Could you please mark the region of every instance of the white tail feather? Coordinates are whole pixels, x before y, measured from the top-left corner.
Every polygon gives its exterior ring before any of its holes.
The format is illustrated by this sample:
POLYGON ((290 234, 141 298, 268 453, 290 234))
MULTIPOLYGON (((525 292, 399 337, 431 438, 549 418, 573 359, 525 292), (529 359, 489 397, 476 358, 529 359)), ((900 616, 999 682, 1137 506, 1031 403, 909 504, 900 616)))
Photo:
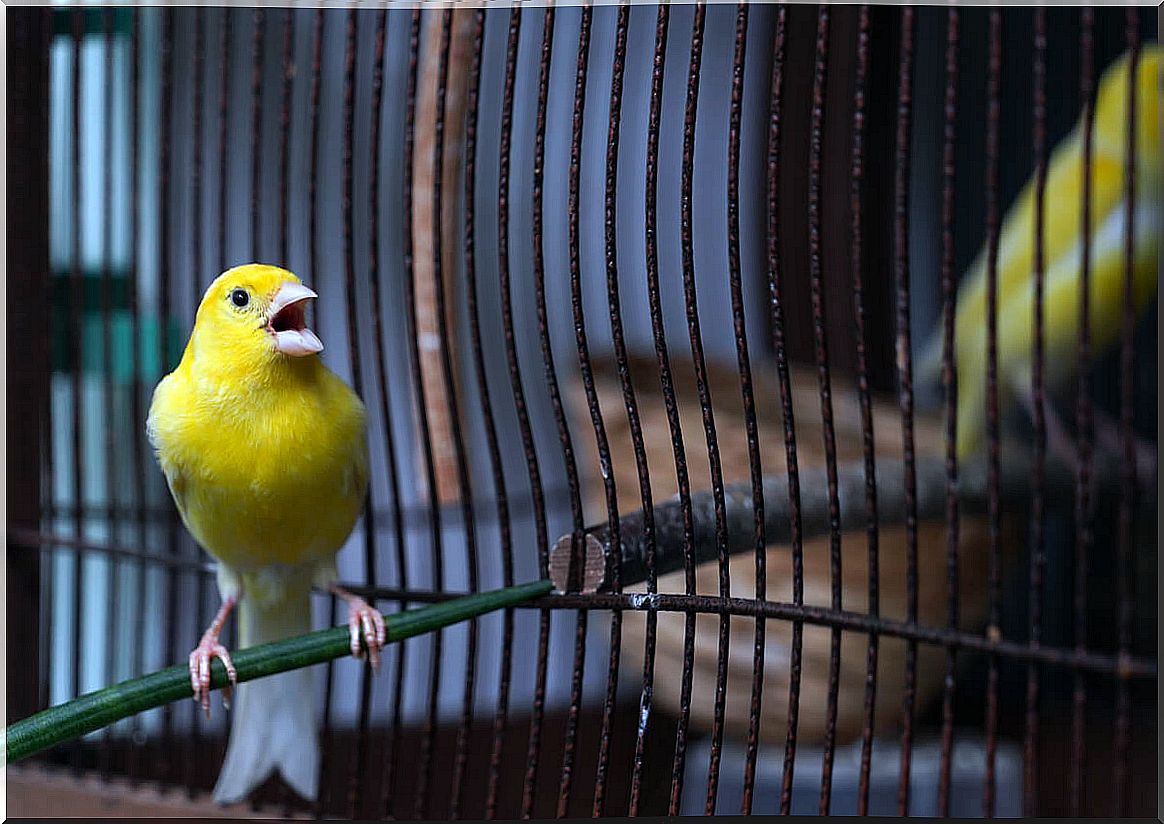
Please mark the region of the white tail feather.
MULTIPOLYGON (((234 803, 243 799, 276 770, 294 791, 310 801, 317 797, 320 756, 315 720, 313 679, 310 669, 299 669, 239 685, 234 696, 228 748, 214 792, 214 799, 221 804, 234 803)), ((245 589, 238 610, 240 648, 279 640, 311 631, 311 615, 308 588, 292 584, 276 599, 248 598, 245 589)))

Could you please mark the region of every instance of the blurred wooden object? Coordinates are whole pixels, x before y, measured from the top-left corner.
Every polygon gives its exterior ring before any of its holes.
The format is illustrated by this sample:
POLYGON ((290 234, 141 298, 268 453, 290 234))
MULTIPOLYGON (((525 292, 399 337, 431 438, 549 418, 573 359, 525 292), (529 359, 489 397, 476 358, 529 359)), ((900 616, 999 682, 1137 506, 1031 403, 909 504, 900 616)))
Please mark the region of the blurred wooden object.
MULTIPOLYGON (((443 505, 459 500, 457 464, 440 348, 443 337, 453 365, 453 384, 458 386, 455 302, 458 249, 459 183, 463 157, 465 100, 471 59, 475 9, 460 9, 434 12, 423 16, 418 70, 413 171, 413 263, 416 286, 417 335, 427 416, 430 430, 436 477, 436 500, 443 505), (445 318, 441 317, 437 298, 433 252, 436 217, 434 205, 437 93, 442 60, 447 60, 447 82, 445 87, 441 190, 440 247, 445 318), (452 15, 447 58, 441 48, 444 13, 452 15)), ((416 444, 423 443, 418 433, 416 444)))
MULTIPOLYGON (((6 766, 6 802, 8 815, 20 818, 185 818, 288 819, 282 810, 267 806, 256 809, 249 804, 238 804, 224 807, 215 803, 208 793, 200 793, 192 800, 182 788, 143 784, 134 788, 122 777, 104 779, 93 773, 75 774, 70 771, 43 766, 22 764, 6 766)), ((305 814, 292 814, 290 818, 307 819, 312 817, 305 814)))
MULTIPOLYGON (((650 471, 652 495, 657 503, 677 494, 673 446, 654 360, 639 359, 631 365, 650 471)), ((609 440, 620 512, 627 513, 643 508, 621 384, 613 361, 595 362, 596 385, 609 440)), ((738 374, 733 364, 710 364, 710 387, 725 483, 748 482, 750 474, 738 374)), ((831 628, 805 624, 798 738, 808 744, 824 741, 831 628)), ((987 614, 988 538, 985 520, 962 515, 959 544, 959 601, 962 628, 981 627, 987 614)), ((764 740, 773 742, 784 737, 787 721, 792 624, 769 619, 766 630, 762 716, 764 740)), ((926 626, 946 627, 948 602, 945 523, 918 524, 919 621, 926 626)), ((753 669, 755 619, 736 617, 730 620, 726 725, 729 734, 744 736, 748 730, 753 669)), ((839 744, 859 737, 863 726, 868 635, 845 631, 841 644, 837 735, 839 744)), ((672 364, 692 492, 710 488, 709 463, 692 364, 676 359, 672 364)), ((792 387, 798 464, 801 470, 825 466, 819 386, 814 369, 793 370, 792 387)), ((786 472, 783 420, 775 371, 753 366, 762 470, 767 475, 786 472)), ((654 701, 659 709, 679 713, 685 618, 681 613, 659 613, 654 701)), ((906 619, 906 539, 904 526, 882 526, 879 531, 879 598, 882 617, 906 619)), ((702 614, 697 617, 691 725, 709 729, 713 716, 719 616, 702 614)), ((905 640, 880 638, 874 727, 879 731, 895 729, 900 722, 905 674, 905 640)), ((862 429, 853 379, 834 373, 832 391, 838 463, 863 465, 862 429)), ((842 608, 857 612, 868 611, 868 541, 864 529, 842 534, 842 608)), ((804 603, 828 608, 832 603, 828 537, 804 542, 804 603)), ((902 457, 902 422, 895 398, 878 397, 873 407, 875 455, 879 458, 902 457)), ((919 644, 917 698, 918 710, 940 695, 945 670, 943 649, 919 644)), ((769 546, 765 556, 768 600, 792 602, 792 555, 789 546, 769 546)), ((571 408, 577 438, 592 466, 598 466, 585 396, 580 386, 572 387, 571 408)), ((728 561, 732 597, 755 597, 755 557, 741 554, 728 561)), ((945 453, 940 419, 916 417, 914 438, 918 455, 945 453)), ((601 477, 587 475, 587 523, 601 522, 607 517, 601 477)), ((626 613, 622 647, 627 651, 642 647, 646 621, 643 612, 626 613)), ((697 593, 718 595, 718 565, 713 562, 696 567, 697 593)), ((681 593, 686 589, 681 571, 659 577, 658 592, 681 593)), ((639 655, 623 655, 628 671, 642 666, 639 655)))

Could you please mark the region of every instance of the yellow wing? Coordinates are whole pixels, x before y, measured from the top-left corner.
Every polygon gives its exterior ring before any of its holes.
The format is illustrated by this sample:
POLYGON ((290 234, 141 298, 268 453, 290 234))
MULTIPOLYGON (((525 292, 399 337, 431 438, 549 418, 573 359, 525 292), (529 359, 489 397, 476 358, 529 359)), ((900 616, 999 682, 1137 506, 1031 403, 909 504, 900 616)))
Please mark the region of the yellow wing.
POLYGON ((177 450, 166 447, 165 432, 168 428, 166 419, 178 412, 174 401, 173 394, 177 380, 173 373, 164 377, 155 389, 146 424, 147 436, 162 470, 172 497, 184 524, 188 527, 186 512, 186 479, 179 464, 173 460, 177 450))
MULTIPOLYGON (((1105 72, 1098 89, 1092 147, 1090 206, 1091 247, 1089 328, 1097 351, 1116 342, 1123 296, 1123 254, 1127 223, 1127 205, 1124 181, 1129 57, 1124 55, 1105 72)), ((1081 258, 1083 121, 1053 151, 1048 163, 1043 218, 1044 265, 1045 377, 1049 388, 1061 387, 1074 373, 1078 334, 1081 258)), ((997 268, 999 386, 1003 404, 1030 384, 1033 338, 1036 183, 1032 175, 1006 215, 1000 228, 997 268)), ((1153 43, 1141 51, 1137 75, 1135 266, 1134 285, 1137 310, 1145 309, 1155 292, 1158 245, 1160 154, 1158 127, 1161 48, 1153 43)), ((986 249, 985 245, 964 277, 958 294, 955 324, 955 351, 958 373, 958 452, 964 457, 979 448, 984 431, 987 328, 986 249)), ((942 344, 940 327, 930 342, 919 370, 921 379, 935 380, 939 373, 942 344)))

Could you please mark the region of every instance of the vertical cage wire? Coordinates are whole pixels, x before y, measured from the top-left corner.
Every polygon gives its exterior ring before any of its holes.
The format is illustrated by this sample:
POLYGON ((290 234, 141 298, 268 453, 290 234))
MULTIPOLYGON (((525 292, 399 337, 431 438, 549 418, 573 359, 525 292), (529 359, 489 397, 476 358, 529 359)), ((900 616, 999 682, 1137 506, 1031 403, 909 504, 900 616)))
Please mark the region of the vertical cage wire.
MULTIPOLYGON (((346 16, 344 49, 342 181, 343 239, 347 332, 352 373, 352 386, 357 395, 364 396, 362 367, 356 335, 357 323, 357 298, 352 230, 354 220, 353 213, 354 73, 356 54, 356 9, 349 9, 346 16)), ((362 790, 366 776, 360 773, 368 758, 367 745, 369 717, 371 661, 366 660, 361 672, 356 755, 348 770, 346 800, 349 818, 357 818, 360 813, 362 790)), ((368 587, 376 587, 375 564, 375 517, 370 496, 365 499, 363 516, 364 520, 365 582, 368 587)), ((256 62, 261 60, 261 49, 256 48, 256 62)), ((256 38, 262 36, 256 19, 256 38)), ((256 111, 259 98, 256 92, 256 111)))
MULTIPOLYGON (((541 182, 544 158, 546 100, 553 43, 554 9, 547 5, 543 20, 543 31, 537 90, 537 114, 532 187, 532 230, 535 294, 540 348, 569 484, 569 499, 576 535, 582 527, 575 469, 569 435, 562 416, 552 355, 547 343, 543 264, 541 182)), ((522 800, 522 817, 531 817, 534 808, 537 776, 540 765, 549 649, 550 613, 543 610, 539 634, 538 661, 532 722, 530 728, 522 800)), ((516 352, 513 347, 513 317, 508 266, 503 265, 505 305, 503 314, 510 370, 510 380, 525 447, 531 491, 537 487, 539 548, 545 546, 545 497, 531 429, 519 388, 521 379, 516 352)), ((508 116, 512 116, 517 54, 521 23, 520 8, 511 9, 503 108, 508 116)), ((506 186, 511 184, 512 147, 507 123, 503 123, 503 155, 506 186)), ((548 555, 543 549, 539 554, 539 571, 548 576, 548 555)), ((504 242, 508 243, 509 224, 506 220, 504 242)), ((575 547, 571 559, 577 558, 578 552, 575 547)))
MULTIPOLYGON (((79 540, 84 539, 83 505, 85 500, 84 467, 81 455, 82 439, 83 401, 82 382, 83 334, 75 334, 81 330, 84 296, 81 248, 81 194, 80 190, 81 144, 80 92, 84 18, 80 13, 72 16, 73 28, 71 142, 71 159, 73 168, 72 241, 72 265, 69 302, 69 322, 75 333, 72 339, 72 429, 74 537, 79 540)), ((83 626, 84 555, 79 547, 73 556, 73 638, 81 638, 83 626)), ((71 667, 72 691, 74 695, 81 693, 81 645, 77 643, 73 646, 71 667)), ((74 760, 74 769, 80 769, 74 760)))
MULTIPOLYGON (((1138 17, 1133 8, 1126 11, 1126 44, 1130 57, 1128 80, 1124 186, 1126 204, 1124 242, 1124 299, 1122 307, 1120 333, 1120 404, 1119 431, 1122 450, 1117 584, 1119 657, 1123 659, 1129 654, 1134 608, 1130 582, 1137 472, 1134 433, 1135 376, 1133 339, 1135 323, 1134 292, 1136 191, 1137 72, 1140 49, 1138 17)), ((1127 808, 1129 789, 1128 763, 1130 742, 1131 708, 1129 683, 1121 674, 1117 681, 1117 716, 1115 728, 1114 796, 1113 810, 1122 815, 1127 808)))
MULTIPOLYGON (((1090 366, 1090 279, 1091 248, 1089 231, 1091 224, 1090 206, 1092 181, 1091 167, 1094 114, 1092 99, 1094 63, 1094 11, 1086 8, 1081 14, 1080 47, 1081 51, 1080 96, 1083 108, 1082 121, 1086 125, 1082 144, 1081 199, 1080 304, 1076 417, 1077 437, 1077 474, 1074 515, 1077 526, 1074 550, 1075 580, 1073 595, 1073 639, 1076 650, 1086 648, 1088 555, 1093 539, 1091 512, 1091 490, 1090 389, 1088 377, 1090 366)), ((1076 672, 1073 679, 1072 710, 1072 748, 1069 793, 1070 810, 1074 813, 1082 808, 1086 706, 1086 686, 1082 673, 1076 672)))
MULTIPOLYGON (((602 416, 594 394, 581 292, 580 200, 581 146, 584 119, 593 7, 583 5, 579 22, 578 49, 570 139, 568 182, 568 230, 570 301, 580 375, 585 389, 598 450, 610 525, 617 531, 618 516, 613 482, 609 468, 610 458, 602 416)), ((581 486, 573 441, 565 415, 548 330, 543 271, 537 277, 540 335, 552 399, 567 468, 575 525, 570 577, 577 586, 583 562, 581 534, 584 525, 580 490, 581 486)), ((562 762, 556 814, 561 818, 567 814, 571 797, 583 684, 589 614, 579 610, 576 618, 574 655, 569 704, 562 750, 562 762)), ((539 180, 534 189, 536 255, 540 264, 544 246, 536 237, 541 234, 544 204, 539 180)), ((546 102, 542 94, 547 86, 539 86, 538 143, 544 147, 546 123, 546 102)), ((544 37, 551 40, 556 33, 553 24, 546 26, 544 37)), ((535 159, 535 170, 542 165, 535 159)))
MULTIPOLYGON (((762 465, 758 447, 758 434, 750 355, 748 348, 740 262, 739 189, 740 133, 748 24, 748 6, 742 2, 737 8, 735 42, 733 51, 728 170, 728 260, 735 342, 748 447, 749 470, 752 498, 755 553, 755 592, 759 595, 766 592, 766 572, 762 465)), ((747 739, 747 751, 741 807, 744 814, 750 814, 756 763, 762 695, 765 622, 760 616, 755 625, 750 721, 747 739)))
MULTIPOLYGON (((412 218, 413 210, 413 172, 419 47, 422 19, 418 9, 413 11, 409 40, 409 64, 404 162, 404 221, 407 318, 410 331, 410 348, 413 383, 417 397, 417 410, 423 449, 426 485, 431 523, 430 534, 433 570, 434 588, 442 588, 444 579, 441 514, 434 502, 437 490, 432 440, 424 389, 416 308, 415 255, 412 218)), ((433 640, 429 690, 428 711, 419 759, 419 778, 415 788, 414 817, 423 818, 428 801, 427 795, 432 776, 432 758, 436 729, 437 692, 440 683, 442 631, 438 631, 433 640)), ((440 255, 438 243, 433 255, 440 255)))
MULTIPOLYGON (((141 233, 142 211, 138 188, 139 139, 141 132, 140 116, 141 66, 140 55, 141 34, 139 15, 132 15, 130 80, 131 116, 128 165, 130 170, 129 198, 131 203, 131 226, 129 234, 132 252, 130 256, 131 268, 136 274, 139 270, 139 241, 141 233)), ((134 276, 129 291, 129 311, 132 319, 131 336, 132 364, 131 392, 132 398, 131 413, 133 421, 141 421, 144 417, 142 390, 144 372, 141 354, 142 347, 141 298, 138 278, 134 276)), ((141 437, 132 439, 133 495, 136 505, 133 516, 137 526, 136 540, 140 548, 146 547, 148 532, 146 517, 146 457, 141 437)), ((147 578, 147 561, 143 551, 137 562, 137 582, 135 603, 141 604, 145 602, 147 578)), ((129 754, 127 770, 131 786, 135 786, 138 773, 142 766, 139 761, 141 748, 132 748, 129 754)), ((133 656, 132 673, 144 672, 144 644, 137 644, 133 656)), ((135 738, 141 734, 140 717, 132 720, 131 735, 135 738)))
MULTIPOLYGON (((606 282, 612 344, 619 367, 622 393, 629 425, 640 490, 640 501, 645 512, 652 509, 649 474, 634 388, 628 377, 629 366, 621 314, 617 261, 617 177, 619 136, 630 7, 624 3, 619 6, 612 62, 604 194, 604 253, 606 268, 606 282)), ((616 702, 622 643, 622 615, 612 615, 607 687, 604 700, 592 815, 599 818, 605 813, 613 717, 616 702)), ((612 482, 607 487, 608 521, 612 529, 617 529, 617 498, 612 482)), ((650 643, 647 641, 644 657, 644 700, 651 680, 650 643)), ((615 562, 612 572, 612 590, 621 593, 621 563, 615 562)), ((641 754, 644 732, 640 723, 636 736, 636 751, 641 754)), ((653 517, 648 516, 647 541, 653 541, 653 517)), ((604 427, 599 427, 601 417, 595 417, 596 433, 602 431, 601 441, 606 441, 604 427)), ((609 446, 604 443, 600 454, 609 453, 609 446)))
MULTIPOLYGON (((651 82, 650 107, 646 137, 644 217, 647 289, 654 346, 674 458, 678 492, 682 514, 685 587, 687 594, 694 594, 695 584, 692 551, 694 543, 693 516, 683 437, 674 388, 661 303, 657 232, 658 210, 658 157, 663 87, 670 17, 668 7, 660 5, 657 11, 651 82)), ((667 814, 677 814, 683 778, 687 724, 690 710, 695 614, 689 610, 685 618, 680 717, 677 725, 667 814)), ((648 587, 651 592, 657 591, 657 573, 652 562, 648 564, 648 587)), ((657 625, 657 616, 649 615, 648 639, 652 639, 657 625)), ((653 529, 647 544, 649 552, 655 548, 653 529)), ((653 528, 653 512, 649 519, 653 528)))
MULTIPOLYGON (((104 372, 102 390, 103 413, 107 420, 114 420, 113 402, 112 323, 111 223, 107 222, 103 228, 101 240, 103 263, 101 273, 102 364, 104 372)), ((103 438, 106 489, 104 518, 111 535, 118 536, 118 524, 114 454, 114 433, 112 427, 107 427, 103 438)), ((103 204, 107 211, 112 211, 111 175, 112 161, 111 119, 113 106, 109 106, 103 128, 105 135, 102 182, 103 204)), ((106 9, 103 15, 104 61, 104 78, 108 89, 113 87, 114 68, 112 42, 114 9, 106 9)), ((107 558, 110 580, 110 596, 105 615, 106 625, 111 628, 116 625, 116 607, 120 600, 120 566, 116 558, 107 558)), ((118 672, 118 644, 114 641, 107 652, 106 665, 110 672, 118 672)), ((103 777, 109 777, 111 766, 111 751, 107 748, 102 751, 99 767, 103 777)), ((106 742, 112 738, 112 728, 105 731, 106 742)))
MULTIPOLYGON (((852 216, 850 253, 853 277, 854 321, 856 332, 856 377, 861 420, 865 481, 868 557, 868 610, 873 616, 879 613, 879 548, 876 479, 876 463, 869 382, 869 367, 866 349, 866 319, 865 288, 862 275, 863 231, 861 202, 865 171, 865 115, 871 22, 869 5, 863 5, 860 10, 852 135, 850 212, 852 216)), ((858 795, 858 815, 868 815, 876 693, 876 674, 878 662, 878 636, 871 633, 868 642, 864 717, 858 795)))
MULTIPOLYGON (((466 301, 469 313, 475 376, 487 443, 502 553, 503 582, 507 587, 514 584, 514 550, 505 475, 492 402, 488 386, 476 274, 475 180, 481 69, 486 17, 482 9, 475 12, 473 59, 469 82, 466 121, 466 152, 464 204, 464 230, 466 301)), ((514 636, 514 610, 505 609, 497 704, 492 731, 487 794, 484 806, 486 819, 496 817, 503 743, 508 718, 514 636)))
MULTIPOLYGON (((987 169, 986 185, 987 195, 986 217, 987 233, 987 327, 986 410, 989 445, 990 590, 990 616, 987 633, 1000 634, 1001 564, 1001 527, 998 371, 998 317, 999 193, 999 124, 1001 113, 1002 14, 993 10, 990 16, 987 94, 988 100, 986 143, 987 169)), ((986 716, 986 774, 983 790, 983 813, 992 817, 995 809, 996 777, 995 773, 999 706, 999 664, 997 656, 992 656, 989 663, 986 716)))
MULTIPOLYGON (((1034 13, 1035 41, 1034 45, 1033 138, 1036 169, 1034 260, 1034 291, 1032 395, 1035 436, 1034 459, 1034 485, 1031 518, 1029 640, 1032 645, 1040 644, 1042 615, 1045 519, 1046 448, 1047 432, 1044 379, 1044 296, 1045 292, 1044 223, 1047 172, 1046 165, 1046 13, 1041 9, 1034 13)), ((1036 663, 1030 662, 1027 670, 1026 709, 1024 744, 1024 813, 1034 816, 1037 805, 1039 672, 1036 663)))
MULTIPOLYGON (((947 589, 948 593, 947 624, 952 631, 958 628, 960 616, 959 591, 959 554, 960 520, 957 492, 958 482, 957 429, 957 376, 954 350, 955 340, 954 218, 955 214, 955 150, 958 83, 958 57, 960 41, 960 19, 958 9, 948 10, 945 63, 946 77, 943 158, 942 221, 942 289, 943 307, 942 380, 946 396, 945 410, 946 469, 947 589)), ((946 818, 950 815, 957 653, 951 646, 947 651, 942 717, 942 750, 938 797, 938 813, 946 818)))
MULTIPOLYGON (((897 116, 897 153, 895 167, 894 222, 895 226, 896 338, 900 411, 902 420, 905 520, 907 548, 907 620, 912 624, 918 622, 918 542, 917 489, 914 420, 914 400, 910 313, 909 216, 909 188, 911 172, 909 145, 913 113, 913 82, 915 35, 915 9, 907 8, 902 10, 902 19, 897 116)), ((906 649, 900 772, 898 799, 898 815, 908 814, 911 782, 910 771, 916 707, 917 671, 917 642, 910 640, 906 649)))
MULTIPOLYGON (((773 49, 772 98, 767 149, 768 181, 768 244, 767 255, 772 337, 779 383, 787 465, 790 537, 793 564, 793 604, 803 606, 803 549, 801 531, 799 474, 789 372, 785 340, 781 265, 778 242, 780 207, 779 193, 781 114, 783 96, 787 9, 782 5, 778 11, 773 49)), ((790 814, 795 762, 800 695, 801 660, 803 645, 803 623, 794 622, 791 639, 788 717, 779 813, 786 815, 790 814)))
MULTIPOLYGON (((825 87, 829 50, 829 8, 823 4, 818 10, 816 48, 813 77, 808 196, 809 224, 809 253, 814 345, 820 400, 828 490, 828 504, 831 606, 835 610, 842 610, 841 561, 841 535, 837 471, 836 436, 833 421, 832 393, 825 309, 822 292, 821 229, 820 205, 821 191, 821 158, 825 87)), ((822 771, 819 813, 827 816, 830 808, 836 721, 838 706, 841 631, 834 627, 831 633, 829 670, 827 692, 827 716, 822 771)))
MULTIPOLYGON (((384 332, 380 309, 381 305, 380 193, 381 171, 379 135, 383 116, 383 70, 388 12, 381 10, 377 15, 372 88, 373 100, 371 108, 370 169, 369 176, 372 186, 369 210, 369 257, 368 266, 379 405, 390 491, 389 512, 396 552, 395 557, 400 590, 405 591, 409 589, 404 527, 402 518, 401 481, 392 413, 388 398, 389 373, 384 352, 384 332)), ((402 715, 403 681, 407 661, 406 644, 398 644, 395 655, 395 676, 392 688, 392 736, 384 743, 379 808, 384 815, 389 813, 387 788, 392 786, 400 755, 395 731, 399 728, 402 715)), ((319 49, 323 16, 322 10, 316 12, 313 30, 313 66, 312 107, 317 106, 319 49)), ((316 161, 317 141, 313 141, 313 169, 316 161)))

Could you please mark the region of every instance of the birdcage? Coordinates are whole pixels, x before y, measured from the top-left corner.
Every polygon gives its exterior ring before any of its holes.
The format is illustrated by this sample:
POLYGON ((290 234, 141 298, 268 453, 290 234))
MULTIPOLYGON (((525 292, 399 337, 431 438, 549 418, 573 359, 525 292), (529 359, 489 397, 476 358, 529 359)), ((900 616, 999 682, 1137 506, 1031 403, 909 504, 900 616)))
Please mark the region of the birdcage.
MULTIPOLYGON (((273 778, 237 813, 435 818, 716 813, 1148 814, 1156 792, 1155 303, 1138 315, 1130 291, 1140 234, 1124 230, 1109 288, 1127 294, 1104 334, 1086 321, 1068 343, 1070 366, 1050 361, 1053 232, 1033 237, 1031 351, 1000 338, 999 266, 1009 249, 1004 218, 1024 190, 1042 214, 1062 205, 1051 154, 1093 115, 1098 79, 1125 52, 1140 59, 1158 32, 1149 9, 599 4, 437 8, 9 8, 8 19, 8 722, 93 689, 183 661, 218 603, 212 563, 182 527, 143 431, 153 385, 178 362, 204 289, 221 270, 252 260, 286 265, 320 294, 313 314, 327 363, 366 403, 372 478, 365 514, 339 557, 340 578, 389 613, 457 595, 550 576, 553 595, 390 647, 379 675, 350 660, 317 667, 324 755, 320 799, 309 805, 273 778), (957 453, 956 285, 983 249, 986 276, 983 445, 975 455, 957 453), (1012 416, 999 364, 1028 356, 1031 414, 1012 416), (940 368, 928 387, 919 372, 926 341, 937 341, 940 368), (1056 451, 1051 412, 1068 424, 1056 451)), ((182 702, 136 716, 9 769, 12 812, 204 810, 225 748, 226 717, 182 702)), ((1160 203, 1143 170, 1156 161, 1125 151, 1124 216, 1160 203)), ((1078 232, 1083 272, 1098 271, 1091 234, 1078 232)), ((315 626, 338 623, 335 599, 318 598, 315 626)))

